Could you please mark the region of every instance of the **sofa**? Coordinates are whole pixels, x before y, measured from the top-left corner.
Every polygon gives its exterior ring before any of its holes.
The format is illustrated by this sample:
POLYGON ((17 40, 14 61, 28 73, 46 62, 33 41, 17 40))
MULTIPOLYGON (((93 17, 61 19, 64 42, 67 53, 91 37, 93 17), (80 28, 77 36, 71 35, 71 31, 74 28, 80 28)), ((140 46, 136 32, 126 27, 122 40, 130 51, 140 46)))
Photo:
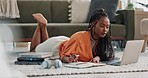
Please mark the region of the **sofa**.
MULTIPOLYGON (((70 5, 68 1, 69 0, 17 0, 18 6, 20 13, 20 18, 14 19, 9 19, 5 20, 1 19, 1 21, 6 21, 4 24, 4 22, 0 24, 0 26, 5 25, 9 26, 12 29, 16 36, 20 35, 14 40, 19 41, 30 41, 37 26, 36 20, 34 19, 32 15, 33 13, 37 13, 39 12, 43 14, 48 21, 47 27, 48 31, 50 37, 55 36, 62 35, 69 36, 69 37, 74 33, 78 31, 86 30, 88 26, 88 24, 87 22, 71 23, 69 19, 69 10, 68 6, 70 5)), ((134 10, 117 10, 116 14, 117 14, 116 18, 117 22, 113 23, 111 23, 111 27, 112 39, 115 40, 130 40, 134 39, 134 10)))

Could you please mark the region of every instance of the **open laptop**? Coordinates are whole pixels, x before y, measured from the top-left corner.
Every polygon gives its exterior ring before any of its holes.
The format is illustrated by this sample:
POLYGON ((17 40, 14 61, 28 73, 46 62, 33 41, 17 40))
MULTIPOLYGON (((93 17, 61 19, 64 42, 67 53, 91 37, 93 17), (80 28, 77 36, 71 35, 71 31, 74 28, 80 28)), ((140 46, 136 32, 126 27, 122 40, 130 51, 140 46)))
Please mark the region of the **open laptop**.
POLYGON ((123 65, 134 63, 138 62, 139 57, 141 52, 144 41, 145 40, 129 40, 131 41, 127 41, 123 54, 122 58, 120 59, 122 60, 117 59, 119 60, 114 60, 106 62, 105 61, 106 64, 118 66, 123 65))

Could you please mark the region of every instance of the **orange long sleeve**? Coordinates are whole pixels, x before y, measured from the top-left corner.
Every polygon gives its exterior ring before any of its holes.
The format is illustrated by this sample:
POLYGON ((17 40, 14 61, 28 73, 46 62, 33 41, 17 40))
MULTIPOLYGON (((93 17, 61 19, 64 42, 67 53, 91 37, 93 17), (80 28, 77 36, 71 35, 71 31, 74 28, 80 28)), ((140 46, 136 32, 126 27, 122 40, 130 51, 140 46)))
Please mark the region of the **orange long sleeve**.
POLYGON ((74 34, 70 37, 70 40, 64 41, 64 42, 60 44, 59 48, 60 54, 59 52, 60 58, 61 59, 65 56, 70 56, 72 54, 78 54, 79 56, 78 60, 80 61, 87 62, 93 59, 92 50, 92 48, 90 38, 90 32, 88 31, 82 31, 78 32, 74 34))

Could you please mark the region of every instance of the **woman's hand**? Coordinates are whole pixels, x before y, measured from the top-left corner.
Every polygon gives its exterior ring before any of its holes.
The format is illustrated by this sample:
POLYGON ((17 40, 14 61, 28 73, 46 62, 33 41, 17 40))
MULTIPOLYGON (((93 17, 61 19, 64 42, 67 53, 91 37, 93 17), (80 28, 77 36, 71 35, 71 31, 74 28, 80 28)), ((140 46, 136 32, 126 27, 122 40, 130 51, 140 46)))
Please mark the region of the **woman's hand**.
POLYGON ((100 58, 101 57, 98 56, 94 57, 92 61, 95 63, 99 63, 100 62, 100 58))
POLYGON ((77 62, 78 60, 79 55, 75 54, 72 54, 70 57, 70 62, 77 62))
POLYGON ((74 54, 73 53, 70 57, 66 56, 63 57, 62 62, 69 63, 73 62, 77 62, 78 60, 79 55, 74 54))

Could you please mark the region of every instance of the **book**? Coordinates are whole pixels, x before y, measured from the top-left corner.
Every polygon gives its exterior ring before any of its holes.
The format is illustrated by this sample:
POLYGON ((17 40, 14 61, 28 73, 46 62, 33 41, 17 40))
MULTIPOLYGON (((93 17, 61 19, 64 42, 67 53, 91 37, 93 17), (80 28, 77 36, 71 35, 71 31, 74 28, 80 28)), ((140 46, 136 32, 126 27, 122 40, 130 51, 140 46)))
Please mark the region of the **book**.
POLYGON ((28 57, 41 58, 47 58, 52 56, 52 52, 28 52, 26 53, 20 53, 19 52, 18 57, 28 57))
POLYGON ((68 63, 64 64, 65 67, 72 68, 81 69, 95 67, 107 65, 103 63, 99 63, 85 62, 75 62, 73 63, 68 63))
POLYGON ((41 58, 31 57, 19 57, 18 56, 17 61, 28 62, 43 62, 45 58, 41 58))
POLYGON ((19 61, 15 61, 14 64, 21 65, 41 65, 43 63, 41 62, 31 62, 19 61))

